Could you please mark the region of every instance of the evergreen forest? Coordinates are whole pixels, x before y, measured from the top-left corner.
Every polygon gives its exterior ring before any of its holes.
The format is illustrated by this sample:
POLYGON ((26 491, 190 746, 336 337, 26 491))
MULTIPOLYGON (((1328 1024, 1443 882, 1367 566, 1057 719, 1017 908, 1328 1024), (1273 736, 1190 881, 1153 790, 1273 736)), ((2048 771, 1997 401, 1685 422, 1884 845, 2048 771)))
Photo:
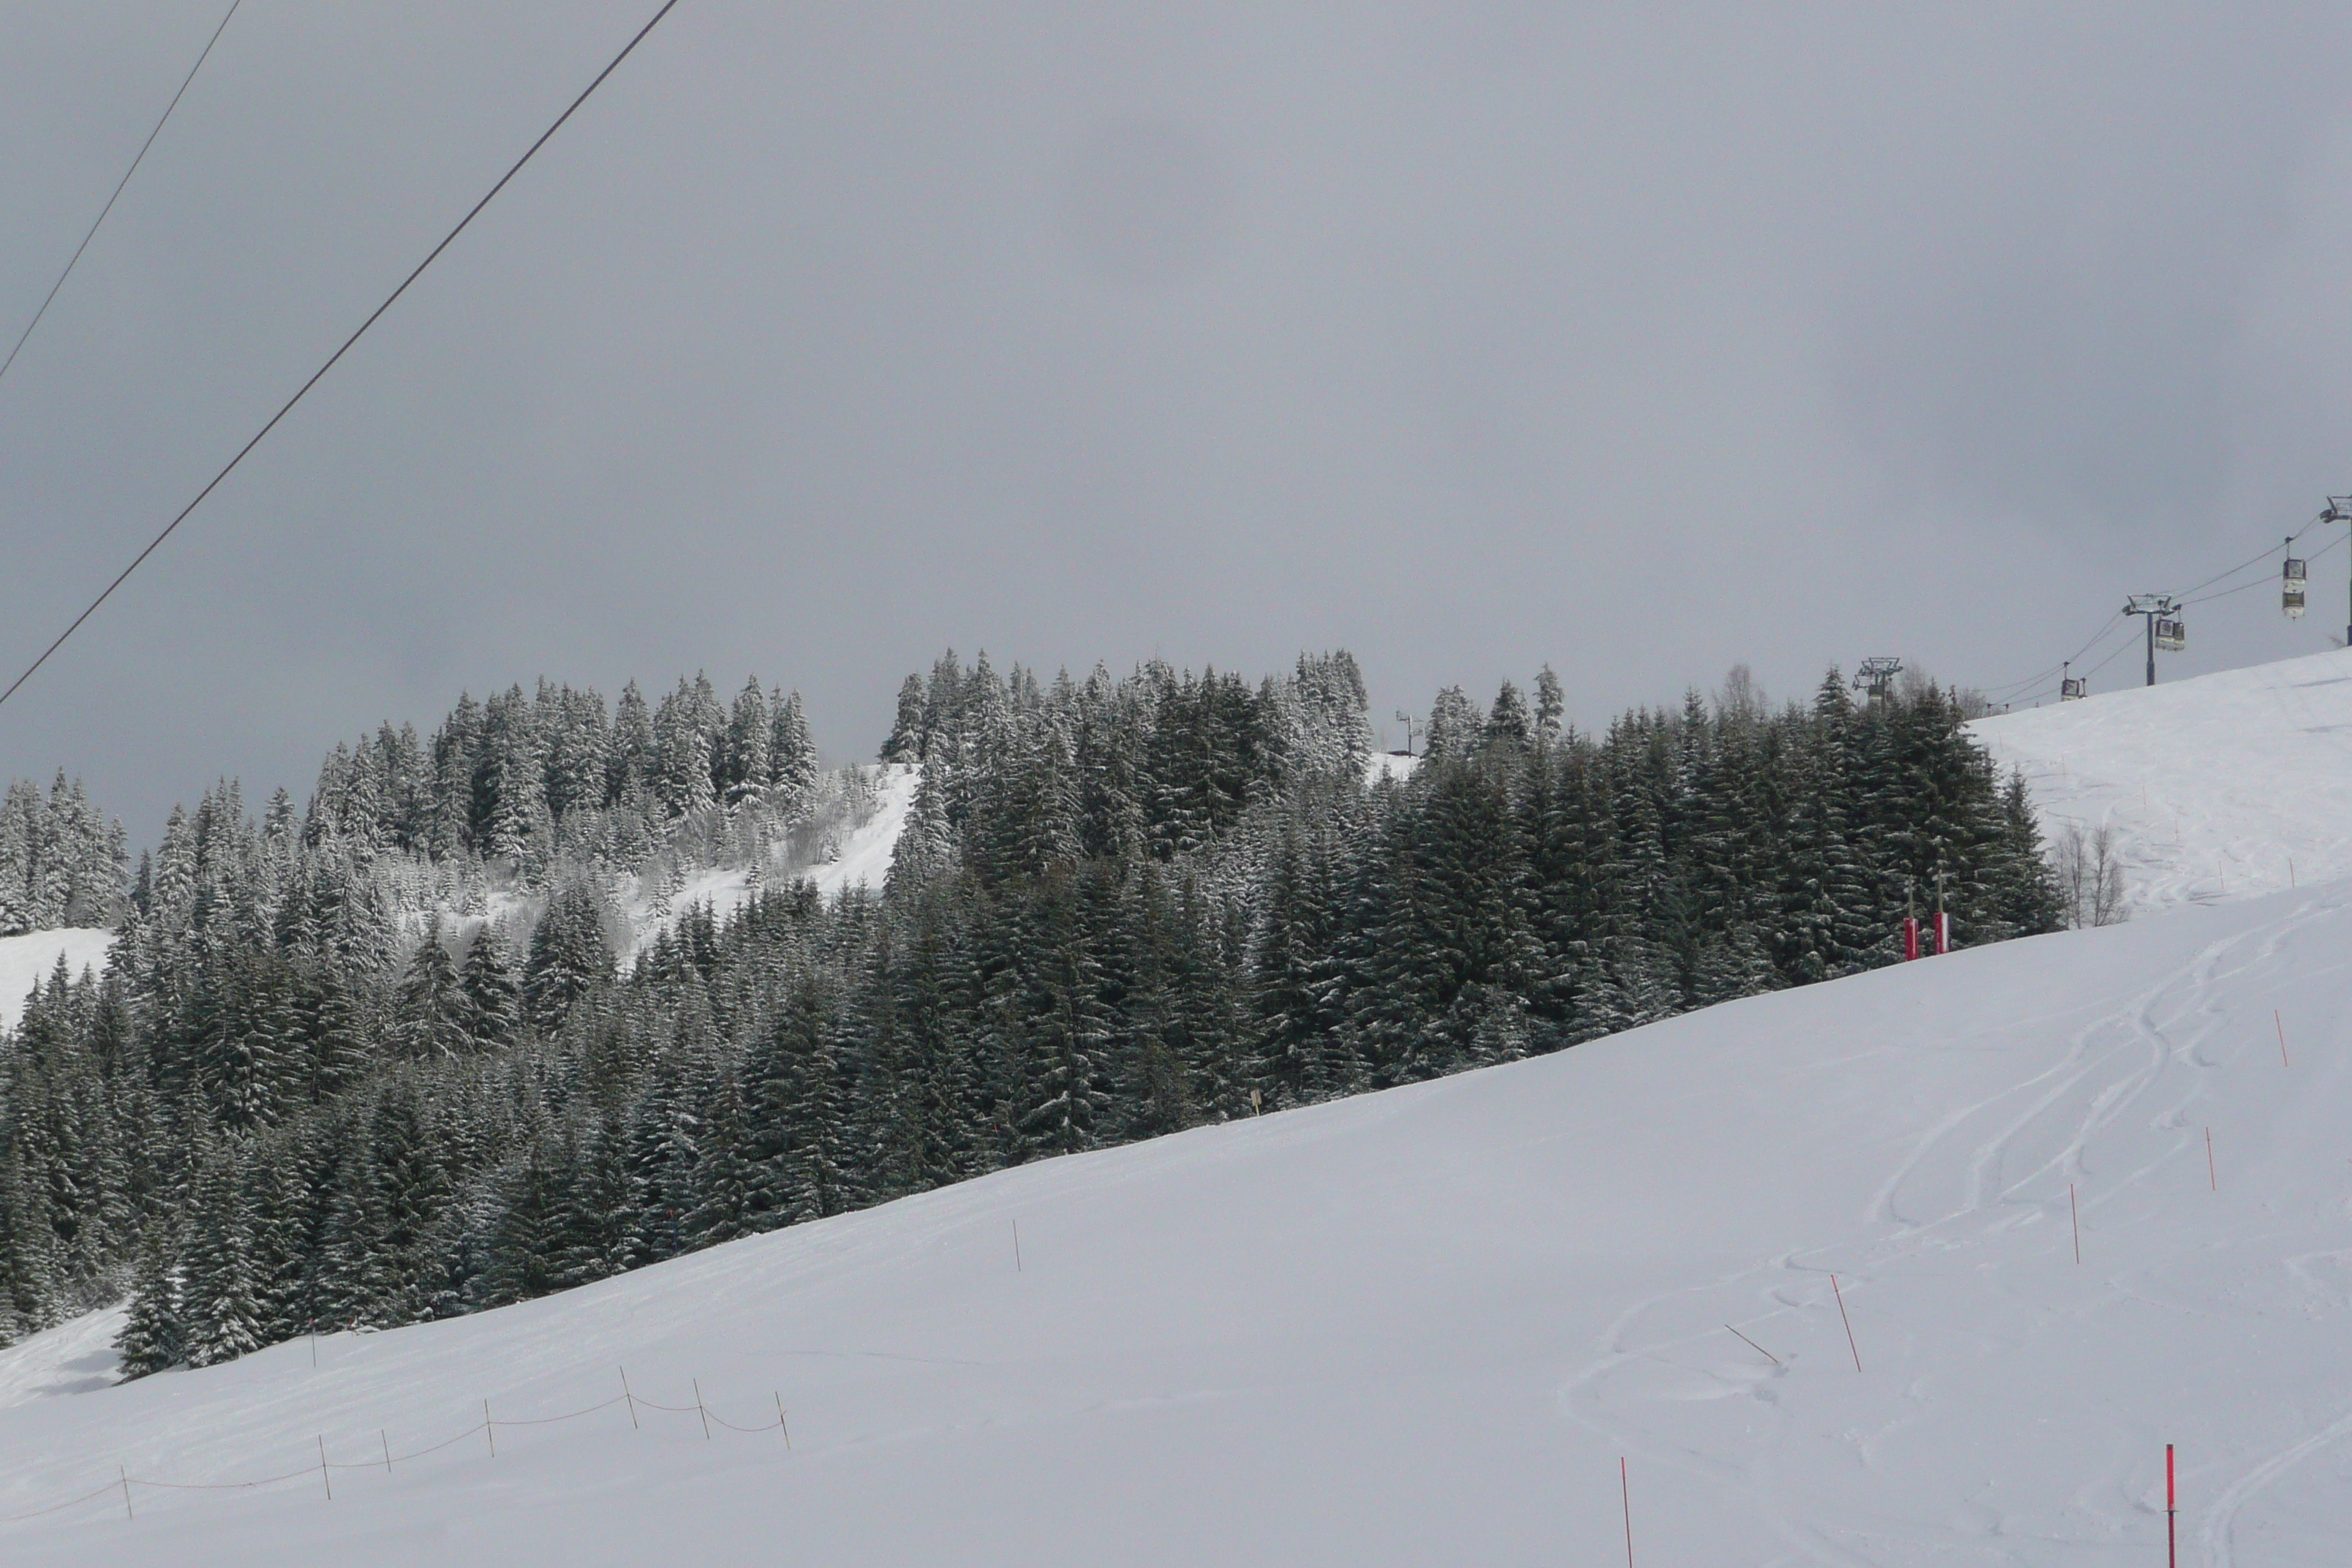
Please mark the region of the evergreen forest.
POLYGON ((1551 1052, 1686 1010, 1898 962, 1902 916, 1940 896, 1964 946, 2056 930, 2062 910, 2021 780, 1996 778, 1954 694, 1925 683, 1859 704, 1832 670, 1807 701, 1769 709, 1745 685, 1576 731, 1550 670, 1482 704, 1455 687, 1436 696, 1415 764, 1377 758, 1356 661, 1335 652, 1259 680, 1161 665, 1048 679, 948 655, 905 683, 876 765, 823 771, 797 696, 751 681, 730 700, 698 676, 655 700, 548 684, 460 702, 428 736, 388 724, 328 755, 306 804, 280 790, 253 811, 234 781, 210 788, 137 860, 77 785, 15 786, 0 804, 0 934, 78 923, 117 931, 105 970, 44 980, 0 1045, 0 1342, 125 1299, 124 1375, 215 1363, 311 1331, 384 1327, 509 1304, 732 1239, 1044 1159, 1551 1052), (810 879, 896 783, 912 794, 886 879, 826 896, 810 879), (725 915, 692 888, 730 868, 744 891, 725 915))

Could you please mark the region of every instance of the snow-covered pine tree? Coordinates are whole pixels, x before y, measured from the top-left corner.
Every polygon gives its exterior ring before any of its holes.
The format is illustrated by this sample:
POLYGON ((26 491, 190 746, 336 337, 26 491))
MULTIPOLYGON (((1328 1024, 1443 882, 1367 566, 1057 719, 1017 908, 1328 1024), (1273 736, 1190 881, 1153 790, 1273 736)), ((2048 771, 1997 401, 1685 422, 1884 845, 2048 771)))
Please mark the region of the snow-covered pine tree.
POLYGON ((755 675, 735 699, 725 733, 720 769, 721 799, 730 806, 767 790, 772 776, 772 720, 768 701, 755 675))
POLYGON ((253 1214, 241 1151, 236 1144, 205 1142, 198 1143, 193 1212, 187 1246, 184 1251, 183 1316, 186 1361, 199 1368, 229 1361, 261 1347, 265 1321, 253 1245, 253 1214))
POLYGON ((1483 739, 1486 716, 1458 684, 1443 689, 1433 700, 1428 720, 1423 752, 1430 757, 1466 758, 1474 752, 1483 739))
POLYGON ((126 1382, 186 1363, 188 1354, 183 1315, 182 1293, 172 1244, 162 1236, 154 1236, 141 1249, 124 1323, 114 1342, 120 1360, 120 1379, 126 1382))
POLYGON ((1534 715, 1537 737, 1548 742, 1557 740, 1560 735, 1564 712, 1564 694, 1560 680, 1549 665, 1545 664, 1536 677, 1534 715))
POLYGON ((880 750, 880 761, 888 763, 914 763, 923 760, 925 691, 923 681, 910 673, 900 686, 893 725, 880 750))
POLYGON ((472 1042, 469 1026, 472 1003, 443 940, 438 910, 430 914, 424 937, 409 962, 399 986, 397 1039, 401 1052, 414 1059, 453 1059, 467 1051, 472 1042))
POLYGON ((522 979, 524 1004, 531 1022, 546 1032, 558 1029, 573 1005, 611 977, 614 958, 604 932, 604 902, 590 884, 577 879, 556 890, 533 931, 522 979))
POLYGON ((468 1047, 477 1052, 500 1051, 514 1042, 524 1022, 521 978, 512 961, 502 922, 490 922, 476 931, 457 979, 465 1001, 464 1029, 468 1047))
POLYGON ((772 793, 776 809, 788 819, 802 814, 813 797, 819 773, 818 753, 804 716, 801 694, 794 689, 775 705, 771 749, 772 793))

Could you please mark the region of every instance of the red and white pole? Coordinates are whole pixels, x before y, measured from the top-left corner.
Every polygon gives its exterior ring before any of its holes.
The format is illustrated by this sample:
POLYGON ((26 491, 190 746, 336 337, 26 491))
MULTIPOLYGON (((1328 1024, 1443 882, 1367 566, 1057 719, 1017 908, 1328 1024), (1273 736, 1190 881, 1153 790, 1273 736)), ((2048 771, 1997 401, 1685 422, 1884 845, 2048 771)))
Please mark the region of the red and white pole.
POLYGON ((1904 942, 1904 958, 1906 962, 1917 960, 1920 956, 1920 928, 1918 919, 1907 915, 1903 922, 1904 942))
POLYGON ((1950 950, 1949 932, 1949 918, 1948 913, 1939 910, 1935 918, 1935 951, 1937 955, 1947 954, 1950 950))

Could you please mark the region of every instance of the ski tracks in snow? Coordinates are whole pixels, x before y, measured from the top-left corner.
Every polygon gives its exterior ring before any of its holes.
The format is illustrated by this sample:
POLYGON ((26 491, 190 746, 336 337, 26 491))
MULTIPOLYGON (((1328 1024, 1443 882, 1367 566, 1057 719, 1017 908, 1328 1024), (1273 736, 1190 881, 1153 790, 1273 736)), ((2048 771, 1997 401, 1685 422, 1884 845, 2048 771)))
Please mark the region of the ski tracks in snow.
MULTIPOLYGON (((2342 898, 2315 894, 2281 922, 2212 941, 2146 986, 2090 1005, 2054 1054, 2020 1063, 2022 1073, 1939 1119, 1910 1146, 1867 1199, 1863 1218, 1878 1240, 1839 1248, 1846 1308, 1872 1300, 1891 1268, 1957 1278, 2011 1260, 2023 1232, 2053 1258, 2069 1251, 2066 1184, 2073 1183, 2084 1219, 2147 1205, 2164 1171, 2203 1163, 2214 1075, 2250 1065, 2267 1043, 2269 1019, 2240 1016, 2230 1002, 2269 994, 2309 967, 2289 965, 2296 935, 2341 912, 2342 898)), ((1713 1488, 1738 1492, 1798 1561, 1856 1568, 1988 1547, 2021 1564, 2057 1538, 2019 1530, 1988 1495, 1958 1500, 1958 1519, 1902 1525, 1791 1491, 1777 1457, 1805 1435, 1788 1398, 1804 1373, 1843 1372, 1848 1352, 1821 1253, 1796 1247, 1698 1283, 1645 1295, 1622 1310, 1560 1391, 1567 1414, 1615 1446, 1713 1488), (1750 1425, 1730 1458, 1675 1434, 1695 1404, 1733 1401, 1750 1425), (1753 1337, 1784 1363, 1765 1365, 1718 1324, 1753 1337)), ((1969 1324, 1984 1355, 2007 1355, 2053 1331, 2080 1331, 2125 1303, 2172 1313, 2193 1311, 2126 1261, 2037 1295, 2007 1279, 1991 1285, 1993 1317, 1969 1324)), ((2065 1512, 2119 1540, 2143 1525, 2147 1433, 2118 1420, 2105 1461, 2087 1467, 2065 1512)), ((2215 1568, 2229 1568, 2229 1525, 2242 1505, 2305 1458, 2352 1433, 2350 1415, 2259 1461, 2213 1502, 2200 1530, 2215 1568)), ((1842 1424, 1856 1468, 1870 1472, 1884 1442, 1935 1412, 1937 1376, 1907 1374, 1891 1385, 1879 1374, 1874 1425, 1842 1424)), ((1876 1352, 1912 1360, 1897 1342, 1876 1352)), ((2310 1253, 2304 1264, 2352 1253, 2310 1253)))

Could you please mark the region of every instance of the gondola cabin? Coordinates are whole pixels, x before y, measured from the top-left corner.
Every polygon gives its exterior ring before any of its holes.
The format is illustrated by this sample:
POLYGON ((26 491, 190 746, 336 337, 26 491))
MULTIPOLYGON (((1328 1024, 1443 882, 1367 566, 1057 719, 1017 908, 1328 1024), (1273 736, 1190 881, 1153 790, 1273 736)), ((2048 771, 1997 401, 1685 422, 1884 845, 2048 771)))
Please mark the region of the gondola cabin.
POLYGON ((2284 616, 2290 620, 2300 619, 2306 608, 2307 562, 2288 555, 2284 561, 2282 583, 2282 608, 2284 616))

